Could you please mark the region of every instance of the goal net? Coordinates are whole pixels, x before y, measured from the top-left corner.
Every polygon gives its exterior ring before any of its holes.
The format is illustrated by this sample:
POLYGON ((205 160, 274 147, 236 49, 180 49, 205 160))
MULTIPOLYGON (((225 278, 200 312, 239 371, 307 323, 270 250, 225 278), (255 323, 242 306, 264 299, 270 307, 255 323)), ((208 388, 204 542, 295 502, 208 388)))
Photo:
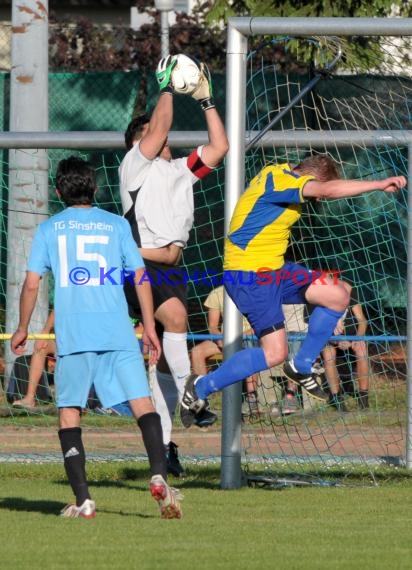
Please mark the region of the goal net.
MULTIPOLYGON (((353 285, 367 320, 367 333, 357 340, 365 341, 368 353, 367 385, 369 407, 361 407, 356 353, 351 349, 339 350, 336 362, 344 406, 320 405, 301 394, 297 408, 284 414, 284 380, 279 369, 262 372, 257 379, 258 410, 250 408, 244 395, 241 429, 237 430, 235 416, 229 408, 222 411, 229 419, 226 428, 241 433, 239 452, 242 468, 252 484, 324 483, 333 471, 343 476, 366 474, 367 481, 383 465, 402 465, 405 459, 407 406, 406 347, 407 321, 407 192, 392 195, 375 193, 351 199, 308 204, 298 225, 294 227, 290 255, 293 260, 316 269, 342 271, 342 277, 353 285)), ((234 89, 245 94, 240 123, 244 128, 240 145, 246 140, 245 160, 234 168, 243 169, 245 185, 268 162, 296 163, 311 152, 328 153, 338 161, 343 178, 370 179, 408 172, 408 138, 412 97, 408 52, 410 36, 391 37, 383 34, 334 37, 263 35, 248 46, 241 84, 228 91, 229 136, 233 129, 229 107, 235 106, 234 89)), ((189 284, 189 349, 208 336, 205 299, 222 274, 223 239, 225 228, 224 211, 231 185, 231 160, 243 156, 232 139, 230 159, 195 187, 195 224, 184 258, 184 267, 193 280, 189 284), (211 271, 216 279, 206 278, 211 271)), ((48 215, 62 208, 54 194, 54 175, 58 160, 72 153, 90 159, 97 166, 99 192, 95 200, 99 206, 121 214, 117 171, 123 152, 119 146, 106 152, 91 149, 91 143, 75 149, 48 149, 48 215)), ((90 438, 88 453, 130 458, 127 435, 135 430, 135 424, 128 418, 103 414, 93 400, 82 421, 90 438), (116 433, 117 446, 104 446, 96 431, 116 433)), ((5 378, 0 421, 10 430, 34 428, 33 439, 56 427, 52 385, 51 402, 39 401, 34 410, 15 410, 6 394, 9 378, 5 378)), ((176 416, 174 435, 184 462, 219 461, 221 453, 220 423, 207 431, 182 429, 176 416)), ((3 313, 17 306, 17 299, 7 298, 7 254, 14 249, 7 232, 9 181, 7 153, 3 152, 1 262, 3 313)), ((45 210, 28 194, 22 215, 45 216, 45 210)), ((289 338, 291 350, 305 335, 304 323, 301 330, 292 330, 289 338)), ((24 266, 30 243, 29 238, 20 250, 16 265, 24 266)), ((40 459, 60 458, 59 452, 36 448, 40 459)), ((212 407, 222 414, 221 395, 211 398, 212 407)), ((320 357, 319 372, 326 389, 330 387, 323 371, 324 363, 320 357)), ((45 314, 32 324, 32 332, 40 332, 45 314)), ((30 160, 36 161, 34 152, 19 150, 30 160)), ((28 454, 27 445, 16 449, 28 454)), ((232 324, 225 321, 225 329, 231 330, 232 324)), ((337 340, 355 340, 344 335, 337 340)), ((210 368, 220 363, 210 360, 210 368)), ((193 145, 187 136, 187 149, 193 145)))
MULTIPOLYGON (((302 395, 292 400, 285 395, 287 384, 280 368, 260 374, 258 381, 258 411, 244 415, 241 445, 248 482, 275 485, 293 481, 297 484, 322 482, 334 470, 346 477, 364 472, 370 480, 370 473, 382 465, 403 464, 407 437, 407 387, 406 364, 407 304, 407 194, 405 190, 397 195, 374 193, 344 200, 311 203, 304 207, 301 220, 293 229, 289 259, 319 270, 341 270, 340 277, 353 285, 357 294, 357 304, 363 307, 367 328, 357 339, 358 327, 348 325, 345 334, 319 356, 319 377, 331 397, 327 404, 319 404, 302 395), (359 340, 367 352, 367 361, 359 349, 359 340), (367 408, 361 394, 368 391, 367 408)), ((410 36, 386 37, 382 35, 310 36, 301 24, 298 38, 291 22, 289 34, 279 36, 274 33, 282 20, 261 19, 248 22, 259 38, 259 42, 239 18, 239 30, 252 37, 248 47, 244 77, 238 55, 244 47, 236 36, 228 50, 233 72, 229 72, 232 106, 246 106, 245 129, 249 134, 245 156, 245 184, 267 164, 282 163, 296 164, 311 153, 327 153, 339 163, 343 178, 373 179, 408 173, 408 151, 411 95, 410 36), (274 36, 267 36, 272 21, 274 36)), ((236 459, 227 446, 226 486, 236 485, 236 459)), ((306 323, 300 319, 301 335, 297 334, 296 319, 289 337, 289 351, 293 354, 306 329, 306 323)), ((237 193, 235 165, 227 178, 228 190, 237 193)), ((232 126, 242 116, 236 107, 230 116, 232 126)), ((235 157, 242 163, 242 150, 235 157)))

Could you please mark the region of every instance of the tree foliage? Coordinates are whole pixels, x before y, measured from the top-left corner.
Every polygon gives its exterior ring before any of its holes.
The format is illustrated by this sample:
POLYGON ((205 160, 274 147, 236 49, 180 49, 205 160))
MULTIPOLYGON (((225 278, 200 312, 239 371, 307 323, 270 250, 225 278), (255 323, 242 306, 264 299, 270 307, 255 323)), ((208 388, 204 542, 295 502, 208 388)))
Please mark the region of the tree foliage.
MULTIPOLYGON (((154 70, 161 56, 160 35, 160 12, 154 8, 154 2, 138 2, 135 3, 140 11, 145 13, 153 20, 149 23, 145 24, 138 30, 120 26, 102 26, 84 18, 51 19, 50 50, 50 66, 52 71, 102 71, 138 69, 143 71, 154 70)), ((225 61, 226 30, 216 25, 204 23, 207 11, 206 6, 190 15, 176 12, 176 22, 169 29, 170 53, 186 53, 208 62, 212 70, 222 69, 225 61)))
MULTIPOLYGON (((275 2, 268 0, 216 0, 210 3, 210 9, 205 18, 206 23, 213 25, 226 24, 228 19, 235 16, 272 17, 377 17, 412 16, 412 3, 408 0, 354 0, 314 0, 310 3, 305 0, 279 0, 275 2)), ((343 48, 343 57, 339 68, 344 68, 357 72, 366 70, 371 67, 377 69, 381 63, 385 63, 384 46, 381 50, 381 58, 376 57, 377 51, 376 46, 382 43, 380 38, 349 37, 341 41, 343 48)), ((406 65, 410 65, 410 42, 408 38, 399 49, 399 56, 406 65)), ((309 46, 301 56, 301 63, 313 61, 313 50, 309 46)), ((250 43, 251 50, 256 44, 256 38, 251 37, 250 43)), ((258 41, 263 41, 260 37, 258 41)))
MULTIPOLYGON (((207 62, 212 71, 223 71, 226 64, 226 23, 230 16, 294 16, 298 17, 319 16, 348 16, 355 17, 378 16, 383 17, 396 14, 404 16, 412 16, 412 3, 408 0, 373 0, 373 6, 369 0, 314 0, 310 3, 305 0, 279 0, 275 2, 267 0, 199 0, 192 14, 176 13, 176 22, 169 29, 170 53, 186 53, 207 62)), ((152 20, 138 30, 117 26, 102 26, 84 18, 56 21, 51 18, 50 54, 50 68, 55 71, 102 71, 139 69, 145 74, 154 70, 160 57, 160 12, 154 8, 154 1, 136 0, 135 4, 139 11, 150 16, 152 20)), ((380 38, 357 38, 346 39, 343 59, 339 66, 359 71, 378 66, 376 46, 380 38)), ((297 55, 293 41, 285 45, 273 45, 263 53, 266 61, 276 64, 281 71, 293 71, 306 70, 308 64, 314 62, 313 45, 309 45, 297 55)), ((263 37, 250 37, 249 44, 251 51, 262 42, 263 37)), ((407 43, 403 55, 405 63, 410 64, 407 43)))

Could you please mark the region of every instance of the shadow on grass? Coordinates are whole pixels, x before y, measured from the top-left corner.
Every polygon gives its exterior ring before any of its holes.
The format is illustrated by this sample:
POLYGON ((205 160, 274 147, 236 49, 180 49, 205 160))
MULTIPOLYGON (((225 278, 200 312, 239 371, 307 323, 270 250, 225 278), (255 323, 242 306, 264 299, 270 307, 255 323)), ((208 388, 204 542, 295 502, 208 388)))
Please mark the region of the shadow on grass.
POLYGON ((65 503, 47 500, 30 500, 19 497, 9 497, 0 499, 0 509, 21 512, 36 512, 48 515, 58 516, 64 507, 65 503))
MULTIPOLYGON (((21 512, 34 512, 47 515, 60 516, 61 510, 65 507, 66 503, 56 501, 44 500, 30 500, 19 497, 9 497, 7 498, 0 499, 0 509, 5 510, 21 512)), ((98 513, 112 514, 124 517, 133 517, 143 519, 154 519, 159 518, 159 514, 147 515, 139 512, 105 509, 101 509, 97 508, 98 513)))
POLYGON ((137 512, 118 510, 104 509, 100 509, 97 504, 97 509, 96 509, 98 514, 107 514, 118 515, 124 517, 131 517, 143 519, 156 519, 160 518, 158 513, 151 515, 149 515, 137 512))
MULTIPOLYGON (((133 490, 140 489, 143 491, 147 490, 151 475, 148 469, 144 467, 123 467, 117 469, 115 480, 108 471, 108 479, 99 471, 98 476, 94 478, 92 469, 88 469, 88 476, 89 484, 94 487, 123 488, 129 488, 133 490)), ((195 469, 187 468, 185 477, 181 478, 177 478, 171 475, 168 476, 168 482, 172 487, 187 488, 200 488, 213 490, 220 489, 220 469, 208 466, 201 469, 197 466, 195 469)))
MULTIPOLYGON (((249 469, 243 472, 241 485, 258 488, 279 488, 296 486, 333 487, 373 486, 397 483, 402 484, 412 481, 412 471, 401 467, 393 468, 393 463, 389 462, 371 470, 366 466, 357 466, 350 469, 343 467, 326 468, 322 465, 314 466, 312 470, 295 470, 289 466, 280 467, 273 469, 249 469)), ((88 480, 91 487, 100 488, 115 488, 146 492, 150 479, 150 473, 147 466, 121 466, 107 465, 107 471, 102 464, 95 467, 91 464, 88 470, 88 480)), ((181 489, 192 489, 221 490, 221 472, 219 466, 202 466, 194 465, 187 468, 185 477, 179 479, 169 474, 168 483, 172 486, 181 489)), ((68 486, 67 479, 56 478, 52 481, 58 485, 68 486)))

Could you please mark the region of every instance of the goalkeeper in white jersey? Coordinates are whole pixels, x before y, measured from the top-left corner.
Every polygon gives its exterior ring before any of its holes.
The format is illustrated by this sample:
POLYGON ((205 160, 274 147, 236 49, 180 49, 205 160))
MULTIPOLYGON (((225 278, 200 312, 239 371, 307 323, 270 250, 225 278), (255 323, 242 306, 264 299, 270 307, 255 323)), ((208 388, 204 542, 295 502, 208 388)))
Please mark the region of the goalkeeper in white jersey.
MULTIPOLYGON (((221 162, 228 150, 228 142, 224 127, 214 104, 209 71, 204 64, 200 64, 200 81, 190 96, 199 101, 205 117, 209 138, 208 144, 196 148, 185 158, 173 159, 168 144, 168 136, 173 120, 173 93, 172 73, 176 62, 176 56, 169 56, 159 62, 156 75, 160 88, 159 98, 151 116, 140 116, 131 121, 125 134, 127 152, 119 168, 120 191, 124 215, 131 225, 133 235, 152 281, 155 317, 164 329, 162 340, 163 353, 171 375, 159 370, 152 374, 153 396, 156 408, 161 416, 169 472, 180 477, 184 472, 177 455, 177 446, 171 441, 172 423, 176 405, 181 399, 186 378, 190 373, 190 362, 187 345, 187 285, 178 266, 187 243, 194 215, 193 185, 208 174, 221 162)), ((134 289, 126 282, 125 289, 131 317, 139 317, 139 309, 134 289)), ((205 409, 197 419, 198 425, 209 425, 216 420, 216 415, 205 409)))

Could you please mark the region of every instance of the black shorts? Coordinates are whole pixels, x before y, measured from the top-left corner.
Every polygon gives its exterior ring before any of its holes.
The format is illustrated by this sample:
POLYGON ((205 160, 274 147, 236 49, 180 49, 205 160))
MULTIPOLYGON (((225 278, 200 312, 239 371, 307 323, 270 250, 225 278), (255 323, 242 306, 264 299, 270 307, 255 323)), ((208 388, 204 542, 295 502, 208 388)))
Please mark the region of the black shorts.
MULTIPOLYGON (((151 282, 154 307, 154 312, 165 302, 169 299, 174 297, 178 298, 187 309, 187 294, 186 273, 181 267, 156 263, 145 260, 146 273, 151 282)), ((141 313, 134 285, 129 280, 125 280, 124 289, 125 294, 128 305, 130 317, 141 319, 141 313)))

